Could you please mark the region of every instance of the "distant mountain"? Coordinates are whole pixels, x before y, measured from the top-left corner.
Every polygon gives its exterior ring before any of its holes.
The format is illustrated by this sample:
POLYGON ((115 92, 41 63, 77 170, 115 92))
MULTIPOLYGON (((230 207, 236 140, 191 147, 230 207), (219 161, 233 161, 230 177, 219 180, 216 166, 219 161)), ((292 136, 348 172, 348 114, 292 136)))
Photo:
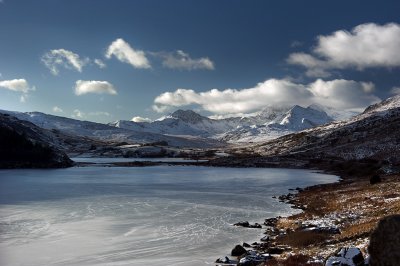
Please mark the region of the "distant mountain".
POLYGON ((206 138, 211 138, 229 142, 255 142, 276 138, 280 136, 313 127, 333 121, 334 119, 327 115, 323 110, 311 107, 305 108, 296 105, 291 108, 283 107, 280 108, 268 107, 259 112, 249 116, 243 117, 234 117, 222 119, 212 119, 202 116, 191 110, 178 110, 167 116, 153 122, 137 122, 121 120, 108 124, 112 126, 124 129, 161 134, 180 136, 200 136, 206 138))
POLYGON ((183 147, 193 147, 204 148, 222 145, 218 141, 210 139, 206 139, 199 137, 191 137, 187 138, 174 136, 168 136, 161 133, 154 133, 137 129, 139 130, 121 128, 109 125, 87 121, 83 121, 62 117, 46 114, 39 112, 17 112, 0 110, 0 113, 11 115, 21 120, 28 121, 43 129, 54 130, 70 137, 72 136, 80 137, 84 142, 84 138, 87 138, 104 142, 111 142, 115 143, 122 142, 126 142, 133 144, 149 143, 163 141, 167 142, 170 146, 183 147))
POLYGON ((7 114, 0 114, 0 168, 48 168, 67 167, 72 165, 72 162, 64 152, 57 148, 53 142, 54 140, 54 134, 51 132, 40 128, 29 122, 20 120, 7 114))
POLYGON ((252 146, 245 147, 246 149, 264 156, 293 156, 301 158, 307 157, 317 159, 332 158, 340 158, 346 160, 371 158, 369 159, 384 160, 400 163, 400 95, 398 95, 366 108, 364 112, 356 116, 344 121, 338 121, 332 122, 326 125, 316 127, 297 133, 287 135, 274 140, 252 146))

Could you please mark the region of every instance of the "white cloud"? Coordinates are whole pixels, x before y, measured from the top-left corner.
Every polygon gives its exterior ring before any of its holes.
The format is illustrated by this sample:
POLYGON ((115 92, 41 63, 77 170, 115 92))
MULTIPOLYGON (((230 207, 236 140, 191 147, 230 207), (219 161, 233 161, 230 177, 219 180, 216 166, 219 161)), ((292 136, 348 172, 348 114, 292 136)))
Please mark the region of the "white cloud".
POLYGON ((112 42, 108 48, 105 55, 109 60, 114 55, 119 61, 130 64, 136 68, 145 68, 143 69, 152 68, 148 60, 145 55, 145 52, 140 50, 136 50, 129 45, 130 44, 126 42, 120 38, 112 42))
POLYGON ((81 95, 89 93, 106 94, 116 95, 118 93, 117 92, 113 85, 106 81, 88 81, 78 80, 77 82, 76 80, 75 90, 75 94, 77 95, 81 95))
POLYGON ((54 76, 59 74, 59 67, 63 67, 67 69, 74 69, 79 72, 82 72, 83 67, 91 61, 87 58, 81 59, 79 55, 71 51, 63 49, 56 49, 48 52, 42 56, 41 60, 54 76))
POLYGON ((340 30, 326 36, 318 36, 316 45, 312 50, 312 54, 302 53, 293 53, 287 58, 287 63, 304 66, 308 69, 307 76, 327 76, 328 70, 333 69, 337 69, 354 68, 360 70, 372 67, 385 67, 387 68, 400 67, 400 25, 395 23, 380 25, 373 23, 366 23, 353 28, 351 32, 340 30))
POLYGON ((317 103, 336 108, 347 109, 363 108, 366 106, 381 100, 372 93, 374 88, 373 83, 358 82, 350 80, 344 80, 338 79, 330 81, 324 81, 319 79, 309 84, 303 84, 295 83, 286 79, 270 79, 258 84, 254 87, 240 90, 232 89, 221 90, 215 89, 208 91, 198 93, 192 90, 184 89, 178 89, 173 92, 165 92, 155 98, 153 109, 159 112, 163 112, 171 107, 178 107, 190 105, 198 105, 204 109, 215 114, 230 114, 247 113, 259 110, 267 106, 288 106, 296 104, 303 105, 308 105, 313 103, 317 103))
POLYGON ((152 122, 152 121, 151 119, 138 116, 136 116, 132 118, 131 121, 136 122, 152 122))
POLYGON ((30 90, 34 90, 34 88, 30 88, 28 82, 24 79, 14 79, 12 80, 6 80, 0 81, 0 87, 10 90, 18 92, 28 93, 30 90))
POLYGON ((391 93, 394 94, 400 94, 400 87, 394 87, 391 89, 391 93))
POLYGON ((52 112, 59 113, 63 113, 63 111, 60 107, 56 106, 54 106, 52 110, 54 111, 52 112))
POLYGON ((106 64, 100 59, 96 59, 98 58, 94 59, 94 63, 100 68, 102 69, 106 67, 106 64))
POLYGON ((27 99, 30 91, 32 91, 36 90, 35 87, 30 87, 28 83, 25 79, 14 79, 12 80, 6 80, 0 81, 0 88, 2 88, 13 91, 22 93, 22 95, 20 97, 20 102, 24 103, 27 99))
POLYGON ((189 55, 181 50, 179 50, 174 53, 154 53, 164 59, 163 60, 162 65, 168 68, 175 69, 192 70, 199 69, 214 70, 214 63, 207 57, 192 59, 189 55))

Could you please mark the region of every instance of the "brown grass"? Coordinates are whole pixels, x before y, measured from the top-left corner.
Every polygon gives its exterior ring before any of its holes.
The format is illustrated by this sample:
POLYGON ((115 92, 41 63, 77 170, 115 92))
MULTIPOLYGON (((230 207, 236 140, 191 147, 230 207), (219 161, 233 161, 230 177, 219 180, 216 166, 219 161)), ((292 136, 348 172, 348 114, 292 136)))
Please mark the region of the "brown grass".
POLYGON ((277 242, 280 244, 288 245, 292 247, 301 249, 313 245, 318 245, 324 243, 329 237, 329 235, 325 233, 322 233, 310 231, 296 231, 294 232, 290 232, 287 234, 283 236, 281 236, 277 238, 277 242))
POLYGON ((316 255, 325 251, 329 244, 338 247, 342 245, 351 245, 351 243, 356 243, 358 239, 369 237, 370 233, 377 225, 379 220, 383 217, 388 215, 400 213, 400 175, 385 176, 382 182, 374 185, 370 185, 368 177, 356 179, 348 180, 338 183, 313 187, 298 194, 295 200, 298 204, 307 206, 306 211, 282 220, 278 222, 278 227, 284 229, 289 228, 293 230, 297 227, 297 221, 307 219, 320 218, 333 213, 343 214, 345 216, 350 212, 356 215, 354 219, 343 219, 337 223, 340 228, 341 234, 330 235, 313 232, 304 232, 300 231, 290 232, 286 235, 278 238, 278 243, 289 245, 297 252, 305 253, 311 255, 316 255))

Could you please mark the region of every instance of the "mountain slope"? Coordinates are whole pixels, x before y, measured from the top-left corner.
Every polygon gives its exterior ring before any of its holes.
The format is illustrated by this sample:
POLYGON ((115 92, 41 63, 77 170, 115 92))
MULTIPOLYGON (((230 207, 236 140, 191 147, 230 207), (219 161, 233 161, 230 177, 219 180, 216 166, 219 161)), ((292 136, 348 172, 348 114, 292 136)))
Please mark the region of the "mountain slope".
POLYGON ((59 131, 63 134, 71 136, 77 136, 83 138, 88 138, 106 142, 119 142, 140 143, 149 143, 153 142, 166 141, 169 145, 179 147, 193 147, 206 148, 221 145, 217 140, 210 140, 198 137, 185 138, 173 136, 168 136, 157 133, 155 133, 117 128, 113 126, 87 121, 83 121, 62 117, 50 115, 38 112, 28 112, 26 113, 0 110, 0 113, 7 114, 14 116, 21 120, 29 121, 39 127, 46 129, 59 131))
POLYGON ((53 139, 52 133, 42 129, 29 122, 19 120, 16 118, 9 115, 0 114, 0 168, 23 168, 27 167, 40 168, 44 168, 67 167, 72 165, 72 162, 65 153, 60 150, 52 143, 53 139))
POLYGON ((400 162, 400 96, 395 96, 380 103, 368 107, 363 113, 345 121, 337 122, 333 122, 327 125, 318 127, 278 138, 278 139, 257 145, 246 147, 249 149, 263 156, 289 156, 316 158, 320 158, 335 157, 347 160, 368 158, 380 160, 381 159, 392 161, 400 162))

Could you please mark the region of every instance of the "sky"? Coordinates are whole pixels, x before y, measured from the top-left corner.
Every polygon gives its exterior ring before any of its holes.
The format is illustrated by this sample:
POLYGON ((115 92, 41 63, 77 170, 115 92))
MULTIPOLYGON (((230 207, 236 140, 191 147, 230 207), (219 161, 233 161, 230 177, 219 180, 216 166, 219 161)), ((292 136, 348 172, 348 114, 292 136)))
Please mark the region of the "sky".
POLYGON ((339 0, 335 1, 295 1, 179 0, 139 0, 135 1, 87 0, 0 0, 0 109, 19 111, 38 111, 56 115, 106 123, 120 119, 139 121, 151 121, 178 109, 191 109, 208 116, 223 117, 253 113, 268 106, 299 105, 306 106, 314 103, 343 110, 361 110, 367 106, 400 92, 400 1, 339 0))

